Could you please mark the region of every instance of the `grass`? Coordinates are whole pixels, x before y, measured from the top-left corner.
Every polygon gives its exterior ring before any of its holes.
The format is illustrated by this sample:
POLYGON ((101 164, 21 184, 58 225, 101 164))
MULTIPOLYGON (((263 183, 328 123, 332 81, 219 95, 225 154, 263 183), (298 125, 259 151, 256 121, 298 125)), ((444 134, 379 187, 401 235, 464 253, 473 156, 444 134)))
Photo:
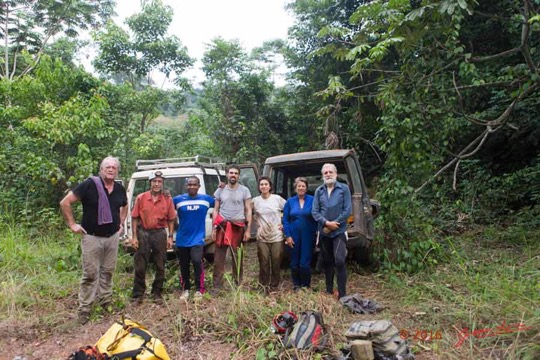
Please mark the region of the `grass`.
MULTIPOLYGON (((448 259, 442 266, 414 275, 400 275, 392 274, 388 276, 389 282, 387 286, 402 297, 405 307, 421 308, 422 328, 436 327, 444 333, 440 346, 442 355, 447 358, 463 359, 488 358, 521 359, 535 359, 540 355, 538 330, 540 326, 539 306, 540 302, 540 249, 538 229, 529 229, 518 227, 511 227, 506 229, 496 228, 481 229, 459 238, 446 238, 448 259), (477 330, 493 329, 488 336, 469 336, 462 344, 458 343, 458 333, 465 328, 472 334, 477 330), (505 324, 513 327, 505 329, 501 326, 505 324), (508 332, 494 336, 498 332, 508 332), (518 331, 525 328, 530 328, 526 331, 518 331), (525 324, 520 327, 513 324, 525 324)), ((417 326, 417 320, 403 326, 417 326)))
MULTIPOLYGON (((333 298, 319 291, 292 292, 287 271, 281 273, 284 279, 281 290, 268 297, 258 290, 256 278, 257 264, 254 246, 248 246, 244 263, 246 267, 243 286, 235 286, 230 275, 226 274, 229 290, 216 298, 206 295, 200 303, 181 303, 178 298, 178 266, 173 262, 168 262, 165 306, 157 307, 150 303, 135 307, 128 303, 132 282, 132 257, 126 254, 120 254, 114 280, 115 311, 112 315, 97 306, 91 315, 91 328, 77 340, 80 346, 95 342, 107 325, 124 315, 144 324, 164 342, 172 358, 187 358, 197 353, 205 358, 266 359, 316 359, 328 355, 336 356, 347 341, 343 334, 354 320, 388 318, 401 330, 406 330, 418 359, 533 359, 539 357, 540 301, 540 229, 515 226, 508 228, 479 228, 459 237, 448 237, 443 244, 447 257, 440 265, 412 275, 392 273, 360 274, 349 271, 349 293, 357 292, 384 305, 386 310, 376 315, 355 315, 350 313, 333 298), (322 311, 329 334, 329 349, 322 354, 307 353, 283 348, 279 338, 270 331, 272 317, 284 310, 298 312, 310 309, 322 311), (521 330, 515 327, 503 334, 481 338, 479 330, 496 328, 504 324, 524 324, 521 330), (425 341, 412 338, 417 334, 441 331, 441 338, 425 341), (471 335, 457 348, 458 333, 467 327, 471 335)), ((5 223, 0 230, 0 320, 0 329, 7 329, 0 342, 0 348, 7 348, 7 344, 30 336, 51 347, 50 359, 64 359, 71 349, 60 348, 50 334, 67 338, 79 330, 78 325, 65 322, 76 313, 80 264, 79 238, 64 230, 54 230, 35 236, 27 229, 5 223)), ((314 290, 324 289, 324 277, 318 274, 313 277, 314 290)), ((32 349, 26 349, 27 359, 40 358, 32 349)), ((207 267, 207 285, 211 285, 211 268, 207 267)))

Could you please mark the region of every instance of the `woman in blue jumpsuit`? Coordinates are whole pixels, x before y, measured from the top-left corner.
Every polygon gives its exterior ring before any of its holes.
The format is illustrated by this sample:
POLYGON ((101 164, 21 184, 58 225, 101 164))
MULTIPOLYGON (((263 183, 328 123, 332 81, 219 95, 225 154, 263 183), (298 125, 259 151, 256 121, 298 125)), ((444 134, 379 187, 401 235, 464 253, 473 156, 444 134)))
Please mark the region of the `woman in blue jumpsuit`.
POLYGON ((306 178, 300 177, 296 179, 294 184, 297 195, 289 198, 285 204, 283 211, 283 228, 286 238, 285 242, 290 248, 291 261, 290 264, 292 279, 295 291, 301 287, 310 287, 311 277, 311 263, 314 245, 316 229, 316 223, 311 214, 313 200, 313 196, 306 194, 308 187, 308 183, 306 178))

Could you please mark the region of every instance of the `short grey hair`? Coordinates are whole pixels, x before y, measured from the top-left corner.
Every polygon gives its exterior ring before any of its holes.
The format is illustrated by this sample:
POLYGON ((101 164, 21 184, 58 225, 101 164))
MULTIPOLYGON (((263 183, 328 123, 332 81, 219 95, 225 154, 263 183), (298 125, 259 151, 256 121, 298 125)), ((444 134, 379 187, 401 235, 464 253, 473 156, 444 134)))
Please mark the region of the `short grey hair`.
POLYGON ((119 171, 120 171, 121 167, 120 160, 116 157, 111 156, 107 156, 107 157, 103 159, 100 165, 100 171, 103 170, 104 166, 105 163, 110 161, 115 162, 119 171))
POLYGON ((294 183, 293 185, 295 189, 299 182, 303 182, 306 186, 307 189, 309 186, 308 181, 306 177, 298 177, 294 179, 294 183))
POLYGON ((326 163, 322 166, 321 171, 322 174, 325 167, 329 167, 333 168, 333 169, 337 175, 337 172, 338 174, 337 167, 332 163, 326 163))

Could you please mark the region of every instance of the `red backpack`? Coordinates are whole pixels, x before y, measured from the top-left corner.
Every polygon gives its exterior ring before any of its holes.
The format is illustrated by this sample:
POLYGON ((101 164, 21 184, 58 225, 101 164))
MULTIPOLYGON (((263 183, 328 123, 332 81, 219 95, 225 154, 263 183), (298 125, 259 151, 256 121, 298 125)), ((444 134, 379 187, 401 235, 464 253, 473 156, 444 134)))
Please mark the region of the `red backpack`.
POLYGON ((311 311, 306 311, 301 313, 294 327, 288 329, 285 335, 284 342, 285 346, 300 349, 312 349, 318 351, 324 349, 327 341, 327 336, 321 312, 311 311))

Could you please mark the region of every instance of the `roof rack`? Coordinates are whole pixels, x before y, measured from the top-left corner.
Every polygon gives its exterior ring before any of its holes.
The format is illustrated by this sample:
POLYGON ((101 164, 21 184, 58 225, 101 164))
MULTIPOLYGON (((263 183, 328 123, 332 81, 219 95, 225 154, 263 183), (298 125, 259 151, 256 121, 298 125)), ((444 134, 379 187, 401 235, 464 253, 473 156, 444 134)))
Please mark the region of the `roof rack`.
POLYGON ((190 157, 172 158, 165 159, 143 160, 136 160, 136 166, 137 170, 149 170, 153 169, 176 168, 194 166, 206 166, 220 169, 224 169, 226 164, 224 162, 220 162, 218 159, 207 156, 201 155, 198 155, 190 157))

